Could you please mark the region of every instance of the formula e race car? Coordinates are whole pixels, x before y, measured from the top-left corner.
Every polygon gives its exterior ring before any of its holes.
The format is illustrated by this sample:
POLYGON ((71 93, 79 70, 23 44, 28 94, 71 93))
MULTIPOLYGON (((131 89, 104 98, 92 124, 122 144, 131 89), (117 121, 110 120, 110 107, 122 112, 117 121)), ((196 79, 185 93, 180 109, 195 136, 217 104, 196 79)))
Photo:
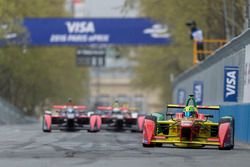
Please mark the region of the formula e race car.
POLYGON ((144 119, 145 115, 141 114, 139 114, 136 110, 127 108, 125 107, 113 107, 115 108, 108 106, 100 106, 96 108, 99 111, 101 119, 102 125, 102 129, 111 130, 121 131, 124 130, 129 130, 132 132, 142 132, 144 119))
POLYGON ((141 112, 139 112, 139 110, 135 108, 129 108, 129 113, 127 114, 125 118, 125 122, 130 128, 131 132, 142 132, 143 130, 143 125, 145 117, 146 114, 145 114, 141 112))
POLYGON ((77 106, 59 105, 57 106, 52 106, 52 110, 50 111, 45 111, 43 118, 43 123, 42 128, 44 132, 51 132, 51 130, 72 130, 70 131, 79 130, 87 130, 90 132, 95 132, 100 130, 101 122, 100 118, 95 114, 91 111, 88 111, 86 106, 77 106))
POLYGON ((198 109, 203 110, 220 110, 220 106, 197 106, 194 98, 191 94, 186 102, 186 105, 179 105, 171 104, 167 105, 167 110, 166 116, 172 119, 159 118, 160 115, 149 115, 145 117, 143 132, 143 138, 142 145, 145 147, 154 147, 152 146, 160 147, 164 144, 172 144, 178 147, 189 147, 193 148, 198 147, 203 147, 207 145, 216 146, 220 149, 234 149, 234 118, 230 116, 221 117, 218 124, 207 119, 213 117, 213 115, 198 113, 198 109), (167 111, 171 108, 178 109, 182 109, 182 112, 170 113, 167 111))

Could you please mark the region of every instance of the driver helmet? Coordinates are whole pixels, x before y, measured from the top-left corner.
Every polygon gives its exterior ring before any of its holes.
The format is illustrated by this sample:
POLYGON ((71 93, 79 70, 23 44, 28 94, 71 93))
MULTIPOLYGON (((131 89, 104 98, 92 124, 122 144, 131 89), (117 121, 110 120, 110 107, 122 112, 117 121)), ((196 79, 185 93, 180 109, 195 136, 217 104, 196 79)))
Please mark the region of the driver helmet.
POLYGON ((72 103, 72 98, 68 98, 68 103, 72 103))
POLYGON ((74 112, 74 108, 70 106, 68 107, 67 108, 67 112, 71 112, 70 113, 74 112))
POLYGON ((117 107, 116 107, 112 110, 115 112, 117 112, 121 110, 117 107))
POLYGON ((196 108, 193 106, 186 106, 183 111, 184 117, 195 117, 196 113, 196 108))
POLYGON ((115 100, 114 104, 113 102, 113 107, 116 108, 120 107, 119 101, 117 100, 115 100))
POLYGON ((68 106, 72 106, 73 105, 72 98, 68 98, 68 102, 65 104, 68 106))

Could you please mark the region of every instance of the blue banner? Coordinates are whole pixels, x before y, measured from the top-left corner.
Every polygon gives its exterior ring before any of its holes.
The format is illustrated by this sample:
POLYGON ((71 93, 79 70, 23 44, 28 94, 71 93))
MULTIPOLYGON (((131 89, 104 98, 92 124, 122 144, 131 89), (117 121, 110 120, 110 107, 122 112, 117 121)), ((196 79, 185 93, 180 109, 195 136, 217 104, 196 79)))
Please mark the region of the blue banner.
POLYGON ((91 18, 87 19, 79 18, 26 18, 24 21, 24 25, 27 29, 29 33, 30 39, 29 41, 31 45, 84 45, 97 44, 120 45, 163 45, 170 43, 170 37, 167 26, 158 23, 149 19, 145 18, 91 18))
POLYGON ((197 103, 197 105, 202 105, 203 101, 203 82, 201 81, 195 81, 193 87, 193 91, 194 97, 197 103))
POLYGON ((238 100, 238 80, 239 68, 236 66, 225 66, 224 69, 224 101, 227 102, 237 102, 238 100))
POLYGON ((177 103, 180 104, 185 104, 186 98, 186 91, 183 89, 178 89, 177 96, 177 103))

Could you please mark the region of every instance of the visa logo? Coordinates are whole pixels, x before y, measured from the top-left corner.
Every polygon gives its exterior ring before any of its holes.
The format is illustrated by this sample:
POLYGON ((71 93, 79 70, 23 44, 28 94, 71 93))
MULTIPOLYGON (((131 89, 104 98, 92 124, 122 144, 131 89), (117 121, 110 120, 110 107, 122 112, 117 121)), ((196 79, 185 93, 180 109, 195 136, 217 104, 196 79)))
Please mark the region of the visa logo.
POLYGON ((66 21, 65 24, 69 33, 94 33, 95 31, 95 27, 93 22, 89 21, 90 22, 84 21, 66 21))
POLYGON ((201 97, 202 89, 201 85, 196 85, 195 88, 194 92, 195 98, 197 101, 201 101, 201 97))
POLYGON ((226 74, 226 97, 236 94, 236 71, 228 71, 226 74))
POLYGON ((195 98, 198 105, 201 105, 203 101, 203 82, 199 81, 195 81, 193 87, 193 93, 195 98))

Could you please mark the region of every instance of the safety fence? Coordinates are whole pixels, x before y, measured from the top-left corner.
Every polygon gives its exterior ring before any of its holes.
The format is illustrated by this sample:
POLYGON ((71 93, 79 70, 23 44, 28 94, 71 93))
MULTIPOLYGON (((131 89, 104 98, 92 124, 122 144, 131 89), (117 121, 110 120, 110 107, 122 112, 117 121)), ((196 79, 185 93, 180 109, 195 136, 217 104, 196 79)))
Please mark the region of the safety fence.
POLYGON ((204 56, 205 59, 206 57, 211 55, 215 50, 223 46, 227 41, 223 39, 204 39, 202 42, 202 49, 198 48, 198 43, 199 43, 198 41, 194 41, 193 44, 193 64, 195 64, 199 63, 199 59, 198 56, 200 55, 204 56))
POLYGON ((209 113, 214 115, 213 121, 218 121, 220 117, 227 115, 231 115, 235 117, 235 135, 237 140, 250 143, 250 30, 247 30, 239 36, 230 41, 224 46, 216 51, 203 62, 184 72, 175 79, 173 85, 173 103, 184 104, 189 94, 194 94, 196 100, 199 105, 220 105, 222 106, 220 111, 202 111, 205 113, 209 113))

